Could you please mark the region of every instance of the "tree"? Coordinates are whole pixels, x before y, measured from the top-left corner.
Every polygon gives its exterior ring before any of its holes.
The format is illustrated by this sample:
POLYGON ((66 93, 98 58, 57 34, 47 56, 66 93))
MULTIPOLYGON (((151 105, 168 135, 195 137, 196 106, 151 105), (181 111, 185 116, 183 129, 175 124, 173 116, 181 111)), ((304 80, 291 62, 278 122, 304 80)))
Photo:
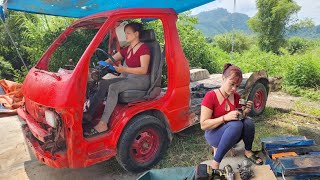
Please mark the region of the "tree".
POLYGON ((303 19, 294 24, 289 27, 289 30, 294 32, 298 30, 307 28, 311 29, 309 28, 314 28, 315 26, 315 25, 312 19, 310 18, 306 18, 304 19, 303 19))
POLYGON ((255 16, 248 21, 248 23, 251 29, 258 34, 258 40, 259 46, 261 50, 269 52, 270 51, 275 53, 279 53, 279 49, 285 42, 285 34, 287 25, 291 23, 291 15, 298 12, 301 7, 296 4, 293 0, 256 0, 258 12, 255 16))

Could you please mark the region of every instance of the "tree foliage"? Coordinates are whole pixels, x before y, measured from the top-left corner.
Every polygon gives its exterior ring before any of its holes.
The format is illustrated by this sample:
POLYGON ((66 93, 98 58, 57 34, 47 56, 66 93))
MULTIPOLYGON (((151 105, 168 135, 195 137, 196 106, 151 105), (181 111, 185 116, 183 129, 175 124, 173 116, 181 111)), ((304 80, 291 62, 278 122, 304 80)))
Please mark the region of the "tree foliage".
MULTIPOLYGON (((246 50, 248 50, 253 42, 253 41, 250 37, 245 34, 241 32, 238 31, 234 33, 234 52, 238 52, 241 53, 246 50)), ((227 52, 231 52, 232 50, 232 33, 224 33, 226 34, 222 34, 214 36, 214 41, 218 46, 218 47, 227 52)))
MULTIPOLYGON (((211 50, 211 46, 207 42, 206 37, 198 30, 194 26, 197 22, 197 18, 190 16, 190 12, 179 14, 177 25, 179 35, 182 47, 186 57, 188 60, 191 67, 206 68, 211 73, 217 71, 217 67, 214 54, 211 50)), ((146 28, 154 29, 157 35, 157 40, 159 40, 161 45, 163 46, 165 42, 164 41, 163 30, 162 26, 161 21, 157 20, 159 21, 154 21, 147 24, 146 28)))
POLYGON ((296 4, 293 0, 256 0, 257 10, 258 8, 258 13, 252 18, 248 22, 251 29, 258 34, 258 40, 259 46, 261 50, 269 52, 270 51, 275 53, 279 53, 279 49, 285 42, 285 31, 287 26, 290 22, 291 18, 290 18, 293 14, 298 12, 301 7, 296 4))
MULTIPOLYGON (((75 20, 67 18, 38 15, 16 12, 10 12, 9 18, 8 18, 6 23, 9 28, 17 46, 30 69, 39 59, 49 46, 67 26, 75 20)), ((214 72, 216 69, 213 53, 211 51, 211 45, 207 43, 203 34, 193 26, 197 23, 196 17, 191 17, 189 12, 180 15, 177 24, 178 29, 183 49, 188 60, 192 67, 198 67, 207 68, 210 72, 214 72)), ((66 61, 70 59, 74 59, 74 56, 79 56, 79 53, 83 53, 83 48, 87 47, 92 38, 88 39, 91 33, 83 33, 79 32, 75 38, 71 35, 68 39, 68 43, 62 46, 52 55, 50 63, 50 69, 54 71, 66 61), (63 51, 67 49, 69 51, 63 51)), ((14 77, 21 81, 26 72, 26 69, 21 68, 23 65, 20 60, 3 27, 0 24, 0 56, 2 56, 1 62, 6 63, 2 67, 6 69, 6 72, 11 72, 15 73, 14 77), (12 65, 13 71, 8 65, 12 65)), ((164 45, 163 30, 161 21, 153 21, 147 23, 148 26, 156 31, 159 40, 162 45, 164 45)))
POLYGON ((289 39, 287 44, 287 49, 291 55, 292 55, 296 53, 304 53, 309 46, 309 44, 307 40, 300 37, 293 37, 289 39))
POLYGON ((206 39, 204 35, 198 30, 193 26, 198 23, 197 22, 197 18, 195 17, 191 17, 189 11, 188 13, 184 13, 179 15, 179 19, 177 23, 177 26, 180 38, 185 55, 189 61, 190 66, 193 67, 206 68, 210 73, 215 72, 217 71, 217 67, 214 54, 211 50, 211 48, 210 44, 208 44, 206 39))
MULTIPOLYGON (((11 33, 16 45, 24 60, 29 67, 29 68, 33 66, 43 54, 47 48, 55 39, 73 20, 73 19, 58 17, 39 15, 37 15, 11 11, 6 21, 6 25, 11 33)), ((4 62, 9 62, 12 66, 14 70, 13 72, 14 76, 10 76, 12 80, 16 79, 21 82, 27 71, 26 69, 22 68, 23 64, 20 59, 14 47, 11 42, 9 37, 3 25, 4 24, 0 24, 0 56, 2 56, 4 62)))
POLYGON ((11 64, 11 63, 8 62, 4 60, 4 58, 0 56, 0 79, 11 79, 13 76, 14 69, 13 68, 11 64))

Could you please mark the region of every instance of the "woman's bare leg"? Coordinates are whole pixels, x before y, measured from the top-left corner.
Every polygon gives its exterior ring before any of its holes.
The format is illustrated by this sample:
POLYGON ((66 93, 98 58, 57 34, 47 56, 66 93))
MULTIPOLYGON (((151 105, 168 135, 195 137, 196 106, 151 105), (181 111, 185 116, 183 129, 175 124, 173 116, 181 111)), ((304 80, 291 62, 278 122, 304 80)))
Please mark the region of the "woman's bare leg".
MULTIPOLYGON (((252 156, 254 153, 250 150, 245 150, 244 155, 246 156, 244 157, 248 157, 247 158, 252 156)), ((257 165, 258 164, 262 162, 262 159, 260 158, 256 160, 257 165)))
MULTIPOLYGON (((219 164, 221 163, 219 163, 214 160, 212 160, 212 164, 211 165, 212 169, 219 169, 219 164)), ((217 150, 218 149, 212 146, 213 156, 214 157, 216 153, 217 150)))
POLYGON ((219 163, 214 160, 212 160, 211 167, 213 169, 219 169, 219 167, 220 163, 219 163))

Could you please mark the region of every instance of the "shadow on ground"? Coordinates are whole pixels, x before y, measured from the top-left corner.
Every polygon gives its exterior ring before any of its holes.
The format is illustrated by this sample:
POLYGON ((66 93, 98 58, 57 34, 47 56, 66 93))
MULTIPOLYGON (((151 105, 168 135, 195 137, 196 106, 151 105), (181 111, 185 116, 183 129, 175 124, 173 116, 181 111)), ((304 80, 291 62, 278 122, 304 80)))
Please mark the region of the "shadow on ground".
POLYGON ((24 165, 27 176, 30 180, 40 180, 44 179, 49 180, 68 180, 73 179, 82 180, 103 180, 122 180, 124 179, 129 180, 133 180, 137 178, 140 174, 135 174, 129 173, 123 170, 119 170, 120 166, 114 158, 109 161, 100 163, 86 168, 74 169, 66 169, 68 168, 58 169, 49 167, 37 161, 27 161, 24 165), (109 172, 115 169, 119 169, 113 172, 109 172))
POLYGON ((298 130, 299 134, 301 134, 307 137, 308 139, 312 139, 316 141, 316 144, 320 144, 320 135, 319 137, 320 133, 318 129, 317 131, 317 129, 303 126, 298 126, 298 130))

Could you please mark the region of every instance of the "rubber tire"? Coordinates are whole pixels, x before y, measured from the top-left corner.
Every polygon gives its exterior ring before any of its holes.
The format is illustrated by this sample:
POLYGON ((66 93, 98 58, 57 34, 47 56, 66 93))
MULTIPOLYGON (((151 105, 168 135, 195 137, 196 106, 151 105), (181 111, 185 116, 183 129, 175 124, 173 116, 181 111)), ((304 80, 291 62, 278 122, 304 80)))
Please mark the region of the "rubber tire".
POLYGON ((251 111, 249 115, 252 116, 257 116, 263 113, 264 109, 265 110, 267 98, 268 96, 266 89, 266 87, 261 83, 256 83, 251 90, 249 96, 248 95, 248 100, 254 101, 254 97, 255 93, 259 90, 262 90, 263 94, 265 98, 263 103, 263 107, 259 110, 254 107, 254 105, 252 106, 251 111))
POLYGON ((124 130, 118 142, 117 154, 116 158, 120 165, 126 170, 132 172, 142 172, 149 169, 159 162, 163 156, 167 149, 169 144, 169 140, 167 132, 164 124, 157 118, 153 116, 147 115, 138 115, 131 120, 127 125, 124 130), (128 151, 135 137, 145 128, 153 128, 158 134, 160 139, 159 143, 159 147, 155 155, 151 160, 147 162, 142 164, 134 160, 130 155, 130 151, 128 151))

